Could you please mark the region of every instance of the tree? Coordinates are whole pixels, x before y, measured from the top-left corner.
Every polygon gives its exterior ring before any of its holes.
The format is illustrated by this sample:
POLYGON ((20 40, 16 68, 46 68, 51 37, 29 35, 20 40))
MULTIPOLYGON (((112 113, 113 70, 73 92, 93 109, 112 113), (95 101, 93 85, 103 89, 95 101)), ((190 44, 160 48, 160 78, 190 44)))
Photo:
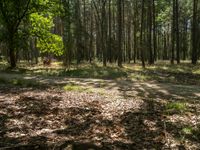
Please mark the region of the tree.
POLYGON ((5 0, 0 0, 0 9, 1 17, 3 21, 3 25, 5 26, 7 34, 7 38, 9 50, 10 62, 11 68, 15 68, 16 66, 16 44, 15 44, 17 36, 18 36, 18 31, 20 24, 22 21, 26 16, 28 14, 31 1, 32 0, 19 0, 17 1, 13 0, 9 0, 3 1, 5 0))
MULTIPOLYGON (((56 57, 63 60, 64 64, 69 67, 73 61, 77 61, 77 64, 84 62, 100 61, 105 67, 109 61, 111 63, 117 62, 120 67, 125 63, 141 61, 144 68, 146 60, 150 65, 154 64, 156 60, 171 60, 172 65, 176 59, 179 64, 181 59, 186 60, 192 59, 192 63, 196 65, 199 55, 200 40, 199 27, 199 0, 172 0, 168 1, 164 0, 133 0, 135 1, 127 0, 82 0, 21 0, 17 1, 11 0, 0 0, 0 34, 1 42, 9 48, 9 58, 11 66, 15 68, 17 60, 33 60, 35 56, 39 57, 39 51, 56 55, 62 55, 56 57), (43 28, 38 24, 46 24, 43 28), (192 42, 190 42, 190 34, 192 37, 192 42), (190 27, 192 27, 192 35, 191 32, 190 27)), ((2 54, 7 55, 5 48, 2 54)))
POLYGON ((53 26, 53 21, 52 17, 53 17, 49 12, 48 16, 45 12, 45 14, 39 13, 41 14, 36 13, 32 13, 34 14, 31 14, 29 18, 30 18, 31 27, 30 30, 30 35, 37 38, 37 43, 36 45, 39 50, 40 48, 41 53, 54 54, 54 55, 59 56, 63 55, 63 46, 62 37, 58 35, 51 33, 51 30, 53 26))

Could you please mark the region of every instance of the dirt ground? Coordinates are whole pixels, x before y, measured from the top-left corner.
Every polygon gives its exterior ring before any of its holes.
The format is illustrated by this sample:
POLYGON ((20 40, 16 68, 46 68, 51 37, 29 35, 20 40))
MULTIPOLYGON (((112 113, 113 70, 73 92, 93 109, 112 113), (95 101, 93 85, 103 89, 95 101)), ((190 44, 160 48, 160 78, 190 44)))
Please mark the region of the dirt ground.
MULTIPOLYGON (((147 82, 134 81, 129 79, 110 80, 96 79, 64 78, 26 76, 22 79, 36 81, 43 85, 49 86, 33 87, 10 86, 0 85, 0 149, 10 150, 15 149, 23 150, 26 149, 44 149, 87 150, 92 149, 113 150, 166 149, 180 149, 196 150, 200 149, 200 86, 196 85, 183 85, 167 83, 147 82), (178 103, 184 104, 184 108, 171 109, 167 109, 166 105, 178 103), (83 90, 78 89, 66 90, 62 89, 66 85, 78 85, 83 90)), ((18 78, 14 75, 10 75, 10 78, 18 78)))

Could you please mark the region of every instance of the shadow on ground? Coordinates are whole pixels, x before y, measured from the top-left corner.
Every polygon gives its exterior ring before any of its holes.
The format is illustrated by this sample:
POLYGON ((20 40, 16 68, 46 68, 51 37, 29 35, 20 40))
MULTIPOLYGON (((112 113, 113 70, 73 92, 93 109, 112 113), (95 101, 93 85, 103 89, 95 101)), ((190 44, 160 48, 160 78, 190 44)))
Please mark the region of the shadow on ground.
MULTIPOLYGON (((183 135, 182 130, 186 126, 191 122, 171 122, 167 119, 168 115, 166 116, 164 103, 158 101, 153 99, 164 97, 164 95, 154 93, 155 91, 150 87, 142 86, 144 90, 135 89, 131 86, 119 84, 119 90, 124 97, 128 97, 126 92, 130 90, 135 90, 139 93, 135 96, 142 98, 143 103, 138 110, 134 109, 126 109, 125 104, 121 105, 123 113, 113 113, 110 118, 105 118, 103 111, 107 103, 100 102, 100 100, 106 97, 101 97, 95 101, 90 101, 94 95, 89 95, 85 100, 77 99, 76 106, 71 106, 70 103, 71 95, 65 95, 63 96, 56 92, 54 97, 52 92, 44 92, 44 95, 39 95, 37 90, 29 95, 23 93, 27 90, 16 93, 13 89, 4 93, 1 88, 0 107, 1 108, 0 115, 0 148, 8 150, 17 149, 21 150, 28 149, 61 149, 84 150, 90 149, 97 150, 112 150, 116 149, 123 150, 146 149, 171 149, 175 148, 184 149, 188 148, 187 141, 191 144, 193 149, 198 149, 199 144, 199 130, 194 130, 196 134, 187 134, 183 135), (12 98, 16 96, 16 100, 12 98), (4 100, 5 96, 7 101, 4 100)), ((168 90, 170 96, 175 94, 168 90)), ((109 104, 111 108, 113 106, 109 104)))
MULTIPOLYGON (((30 85, 26 86, 21 81, 8 87, 0 86, 0 149, 10 150, 15 149, 23 150, 28 149, 58 149, 87 150, 91 149, 96 150, 113 150, 164 149, 198 149, 200 146, 200 122, 199 118, 200 110, 200 88, 196 85, 184 85, 153 82, 142 82, 134 81, 122 73, 113 80, 88 79, 80 78, 75 79, 59 77, 56 78, 52 77, 42 77, 32 76, 30 85), (71 91, 71 92, 58 89, 50 90, 51 87, 61 87, 71 84, 98 89, 104 89, 105 95, 97 95, 94 93, 71 91), (166 111, 166 104, 171 102, 185 102, 188 106, 187 112, 173 112, 169 114, 166 111), (127 107, 133 103, 137 103, 137 99, 143 102, 139 109, 127 107), (34 87, 32 82, 39 81, 38 85, 34 87), (43 84, 44 88, 38 88, 43 84), (121 101, 116 106, 120 98, 121 101), (113 112, 113 109, 118 110, 113 112), (123 77, 127 79, 120 79, 123 77)), ((80 75, 83 77, 96 77, 100 75, 100 78, 112 75, 112 71, 105 70, 101 71, 98 67, 96 73, 86 69, 82 70, 74 70, 67 72, 73 77, 80 75)), ((200 79, 198 75, 192 76, 186 74, 182 77, 175 73, 170 73, 169 76, 173 76, 175 80, 181 81, 191 78, 196 80, 200 79)), ((167 79, 168 73, 164 72, 158 74, 159 77, 165 76, 167 79)), ((24 76, 23 79, 26 80, 28 76, 24 76)), ((114 73, 118 73, 117 69, 114 73)), ((63 75, 67 75, 65 71, 63 75)))

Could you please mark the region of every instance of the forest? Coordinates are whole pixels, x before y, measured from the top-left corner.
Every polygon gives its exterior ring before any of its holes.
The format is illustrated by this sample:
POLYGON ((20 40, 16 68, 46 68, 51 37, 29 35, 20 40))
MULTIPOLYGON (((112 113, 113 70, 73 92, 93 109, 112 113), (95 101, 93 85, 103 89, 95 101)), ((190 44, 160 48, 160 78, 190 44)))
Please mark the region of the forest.
POLYGON ((200 66, 199 62, 200 56, 200 0, 0 0, 0 150, 94 150, 136 150, 151 149, 160 150, 165 149, 196 150, 200 149, 200 66))

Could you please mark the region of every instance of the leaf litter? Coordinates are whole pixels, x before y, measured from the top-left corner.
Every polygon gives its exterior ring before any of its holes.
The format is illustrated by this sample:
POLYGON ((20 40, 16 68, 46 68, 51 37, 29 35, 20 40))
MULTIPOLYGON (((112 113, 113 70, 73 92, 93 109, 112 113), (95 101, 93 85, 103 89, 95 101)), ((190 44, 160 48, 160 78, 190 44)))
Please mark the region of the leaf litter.
POLYGON ((116 95, 115 91, 104 95, 95 93, 68 91, 61 91, 57 89, 48 89, 42 90, 22 88, 0 88, 0 148, 9 149, 15 148, 18 149, 30 149, 34 147, 34 149, 109 149, 123 150, 136 149, 177 149, 181 148, 188 149, 198 149, 200 146, 199 129, 200 123, 199 116, 199 112, 184 114, 165 114, 163 103, 157 104, 157 100, 153 101, 147 98, 139 97, 141 96, 126 98, 116 95), (187 126, 191 126, 193 131, 190 132, 197 132, 193 135, 184 135, 180 132, 187 126))

